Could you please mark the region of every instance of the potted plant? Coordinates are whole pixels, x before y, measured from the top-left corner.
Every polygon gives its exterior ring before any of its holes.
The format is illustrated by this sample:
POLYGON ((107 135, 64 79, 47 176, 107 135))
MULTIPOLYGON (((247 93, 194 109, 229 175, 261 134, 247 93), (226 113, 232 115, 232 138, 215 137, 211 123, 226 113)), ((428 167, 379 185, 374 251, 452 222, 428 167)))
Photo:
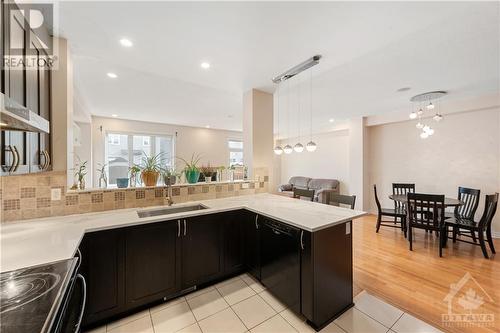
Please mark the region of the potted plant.
POLYGON ((104 164, 98 163, 99 167, 97 170, 97 171, 99 174, 98 182, 99 188, 107 188, 108 180, 107 182, 107 177, 105 169, 107 165, 106 163, 104 164))
POLYGON ((208 166, 203 165, 200 168, 200 172, 204 175, 205 181, 206 182, 211 182, 212 179, 211 179, 214 173, 214 168, 210 166, 210 164, 206 165, 208 166))
POLYGON ((83 161, 83 162, 78 158, 79 159, 78 163, 76 163, 77 170, 75 173, 75 177, 77 177, 78 181, 78 187, 80 190, 84 190, 85 188, 85 176, 87 173, 87 165, 86 167, 87 161, 83 161))
POLYGON ((180 157, 177 158, 179 159, 185 163, 184 174, 185 172, 186 179, 188 183, 197 183, 200 175, 200 171, 198 166, 197 165, 201 158, 199 154, 197 154, 193 153, 190 161, 188 161, 180 157))
POLYGON ((141 171, 141 179, 145 186, 155 186, 162 171, 163 157, 162 159, 163 152, 156 155, 150 156, 143 152, 144 156, 143 155, 140 167, 141 171))
POLYGON ((173 185, 176 183, 176 179, 179 175, 179 173, 172 167, 166 167, 163 173, 163 177, 164 183, 167 187, 169 185, 173 185))
POLYGON ((134 165, 129 168, 130 177, 129 178, 130 185, 131 187, 135 187, 137 183, 137 175, 140 173, 141 169, 138 165, 134 165))

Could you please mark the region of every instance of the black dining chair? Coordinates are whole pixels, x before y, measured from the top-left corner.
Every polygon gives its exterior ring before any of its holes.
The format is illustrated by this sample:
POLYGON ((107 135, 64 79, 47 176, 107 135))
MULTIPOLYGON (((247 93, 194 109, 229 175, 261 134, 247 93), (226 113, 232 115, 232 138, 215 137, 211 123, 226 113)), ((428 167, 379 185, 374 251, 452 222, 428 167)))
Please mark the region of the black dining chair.
POLYGON ((293 191, 293 198, 297 198, 300 199, 304 197, 310 200, 310 201, 314 201, 314 195, 315 191, 313 190, 298 188, 294 188, 293 191))
MULTIPOLYGON (((448 219, 460 219, 473 220, 479 203, 480 195, 480 190, 463 187, 458 187, 458 200, 462 201, 464 205, 456 206, 453 212, 445 213, 445 217, 448 219)), ((477 241, 474 232, 467 230, 471 233, 472 239, 475 243, 477 241)), ((460 230, 457 230, 458 234, 460 234, 460 230)))
MULTIPOLYGON (((415 193, 415 184, 413 183, 392 183, 392 187, 393 195, 402 195, 406 196, 408 192, 409 193, 415 193)), ((406 211, 406 209, 405 204, 399 201, 394 200, 394 205, 396 210, 405 211, 406 211)), ((397 220, 397 217, 394 217, 395 221, 397 220)))
POLYGON ((486 195, 484 211, 482 216, 478 223, 471 219, 457 217, 446 221, 446 226, 452 228, 453 238, 453 242, 459 241, 480 246, 484 256, 487 260, 489 258, 486 247, 486 243, 484 237, 485 235, 491 251, 494 255, 496 253, 491 233, 491 227, 492 221, 497 209, 499 193, 497 193, 490 195, 486 195), (471 242, 457 238, 458 235, 473 238, 473 242, 471 242), (471 236, 458 233, 462 229, 470 230, 471 236), (478 242, 474 239, 479 239, 479 244, 478 242))
POLYGON ((350 209, 354 209, 355 205, 356 197, 355 195, 348 196, 350 195, 343 195, 334 193, 330 193, 328 198, 327 199, 327 203, 330 205, 338 206, 345 205, 349 207, 350 209))
POLYGON ((408 193, 407 196, 407 204, 406 204, 408 212, 407 216, 408 236, 411 252, 413 249, 413 229, 417 228, 429 231, 435 231, 438 236, 439 244, 439 256, 442 258, 443 238, 447 237, 446 231, 444 209, 445 196, 441 195, 414 193, 408 193))
POLYGON ((395 227, 401 228, 406 238, 406 210, 399 208, 382 208, 377 194, 377 189, 376 185, 373 185, 374 189, 374 194, 378 212, 377 217, 376 232, 379 233, 380 226, 395 227), (381 219, 385 216, 394 218, 394 221, 385 220, 381 219))

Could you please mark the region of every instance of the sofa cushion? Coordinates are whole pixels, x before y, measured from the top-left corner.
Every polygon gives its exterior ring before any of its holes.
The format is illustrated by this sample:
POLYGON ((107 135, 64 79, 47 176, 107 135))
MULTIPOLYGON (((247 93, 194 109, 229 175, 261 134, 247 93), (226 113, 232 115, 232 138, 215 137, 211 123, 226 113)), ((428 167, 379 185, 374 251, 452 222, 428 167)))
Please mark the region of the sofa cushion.
POLYGON ((308 184, 308 188, 316 190, 325 189, 336 189, 339 185, 339 184, 338 180, 332 179, 311 179, 308 184))
POLYGON ((292 191, 293 189, 293 185, 291 184, 284 184, 279 187, 280 191, 292 191))
POLYGON ((311 178, 300 176, 295 176, 290 178, 289 183, 290 184, 294 187, 306 189, 308 188, 308 185, 311 180, 311 178))

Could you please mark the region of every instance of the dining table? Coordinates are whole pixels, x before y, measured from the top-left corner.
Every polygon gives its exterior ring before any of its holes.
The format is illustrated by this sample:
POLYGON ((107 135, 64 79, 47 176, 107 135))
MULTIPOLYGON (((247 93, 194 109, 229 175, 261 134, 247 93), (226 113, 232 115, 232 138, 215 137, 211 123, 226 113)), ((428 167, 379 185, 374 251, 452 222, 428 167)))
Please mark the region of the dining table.
MULTIPOLYGON (((454 207, 463 205, 462 201, 455 198, 453 198, 445 197, 445 199, 444 203, 445 207, 454 207)), ((389 198, 395 201, 402 202, 400 203, 406 204, 407 202, 407 195, 404 195, 393 194, 389 195, 389 198)))
MULTIPOLYGON (((444 206, 447 207, 456 207, 460 206, 464 204, 461 200, 454 198, 445 197, 444 206)), ((405 204, 407 203, 407 195, 405 194, 390 194, 389 198, 400 203, 405 204)), ((447 247, 447 240, 448 236, 447 233, 439 235, 441 236, 440 242, 442 243, 443 247, 447 247)))

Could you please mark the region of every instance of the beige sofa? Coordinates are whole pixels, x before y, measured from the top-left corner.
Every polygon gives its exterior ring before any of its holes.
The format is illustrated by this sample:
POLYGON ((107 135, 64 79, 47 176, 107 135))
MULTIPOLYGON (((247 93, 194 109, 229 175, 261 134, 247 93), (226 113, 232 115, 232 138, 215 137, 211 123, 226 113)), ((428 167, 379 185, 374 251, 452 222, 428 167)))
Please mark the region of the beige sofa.
POLYGON ((318 179, 300 176, 295 176, 290 178, 289 182, 280 186, 278 190, 283 193, 292 196, 294 188, 299 188, 313 190, 315 191, 314 197, 314 201, 321 202, 325 203, 328 197, 328 193, 339 193, 339 181, 335 179, 318 179))

